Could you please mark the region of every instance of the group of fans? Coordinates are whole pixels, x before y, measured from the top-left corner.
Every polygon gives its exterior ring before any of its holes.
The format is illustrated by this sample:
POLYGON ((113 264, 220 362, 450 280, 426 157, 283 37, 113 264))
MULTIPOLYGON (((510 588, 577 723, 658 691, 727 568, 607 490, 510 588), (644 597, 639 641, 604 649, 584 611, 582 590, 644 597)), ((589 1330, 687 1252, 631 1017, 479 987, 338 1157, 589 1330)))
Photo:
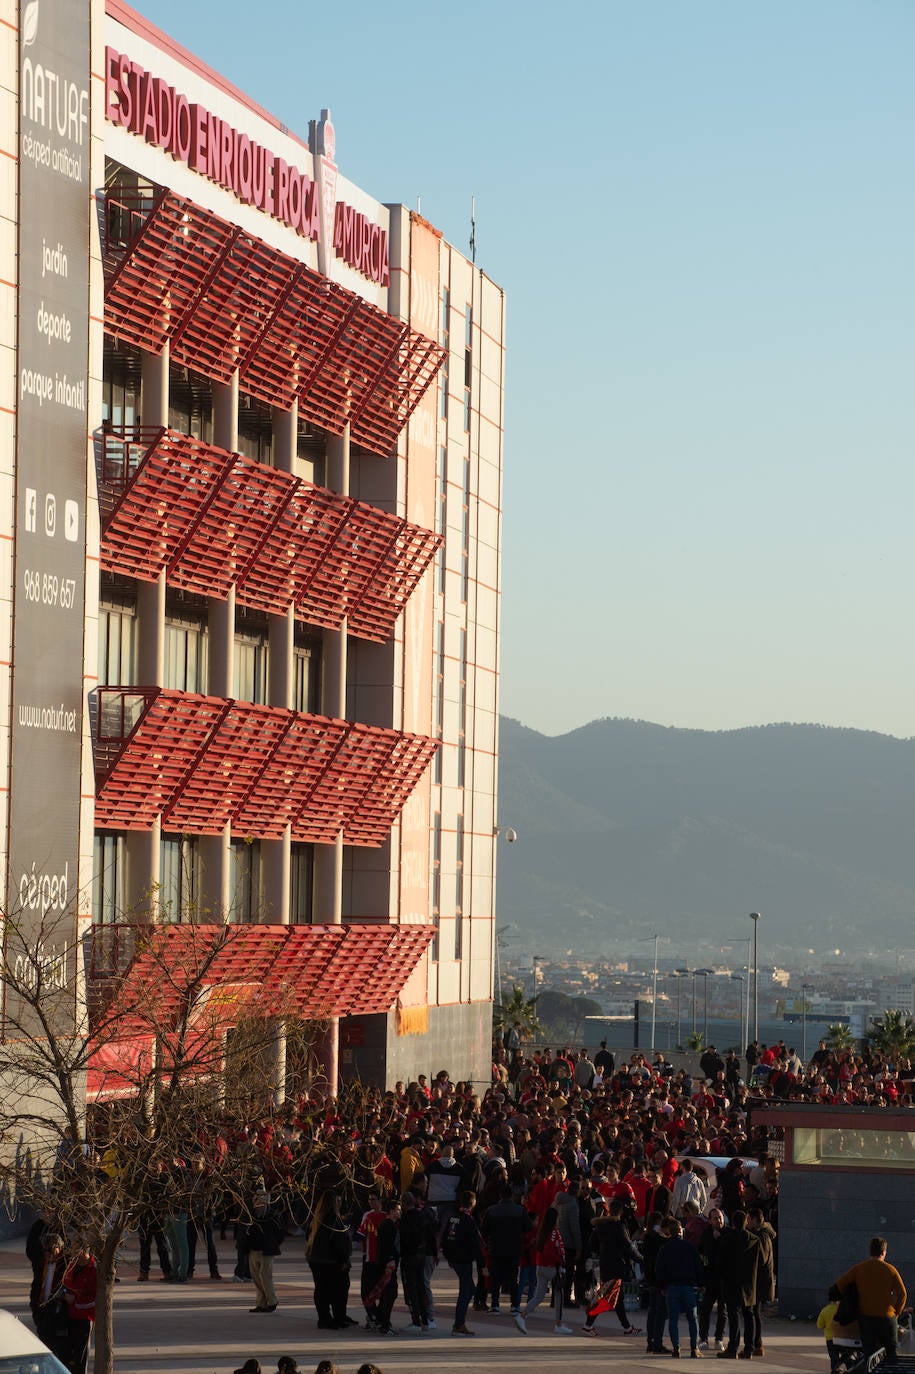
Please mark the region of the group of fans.
MULTIPOLYGON (((764 1354, 761 1314, 773 1295, 777 1238, 777 1170, 766 1154, 765 1130, 750 1128, 751 1096, 895 1102, 911 1093, 911 1080, 878 1060, 820 1050, 806 1066, 788 1046, 749 1046, 745 1058, 706 1050, 696 1075, 635 1051, 618 1065, 605 1044, 597 1051, 524 1054, 519 1026, 494 1045, 492 1086, 452 1081, 447 1071, 384 1091, 357 1086, 333 1100, 308 1095, 240 1128, 223 1123, 166 1166, 140 1225, 140 1280, 149 1279, 154 1246, 163 1276, 181 1282, 193 1276, 196 1251, 206 1255, 211 1278, 219 1278, 214 1234, 232 1229, 236 1244, 235 1280, 255 1284, 255 1313, 277 1310, 272 1264, 287 1236, 303 1236, 320 1329, 339 1329, 363 1323, 379 1335, 391 1334, 399 1283, 410 1318, 404 1331, 419 1336, 438 1325, 431 1278, 442 1261, 454 1270, 459 1294, 448 1324, 456 1336, 471 1336, 470 1311, 511 1317, 520 1334, 549 1297, 554 1331, 571 1334, 570 1313, 580 1309, 586 1335, 610 1311, 627 1337, 641 1334, 630 1314, 643 1309, 647 1352, 678 1354, 680 1311, 687 1317, 691 1355, 715 1348, 720 1358, 751 1358, 764 1354), (239 1181, 221 1200, 204 1183, 213 1170, 213 1137, 218 1141, 222 1177, 233 1166, 239 1181), (355 1247, 362 1246, 360 1318, 349 1312, 351 1264, 355 1247), (725 1159, 717 1170, 707 1162, 714 1155, 725 1159)), ((55 1285, 46 1267, 36 1266, 36 1313, 41 1284, 55 1285)), ((70 1367, 85 1368, 81 1329, 70 1367)))

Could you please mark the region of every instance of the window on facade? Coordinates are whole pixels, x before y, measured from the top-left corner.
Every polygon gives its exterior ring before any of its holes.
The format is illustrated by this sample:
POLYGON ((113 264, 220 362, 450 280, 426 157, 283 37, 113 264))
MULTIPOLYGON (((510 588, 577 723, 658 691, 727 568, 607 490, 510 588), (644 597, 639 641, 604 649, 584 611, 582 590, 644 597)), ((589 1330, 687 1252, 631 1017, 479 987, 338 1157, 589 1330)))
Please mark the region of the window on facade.
MULTIPOLYGON (((436 650, 435 673, 433 690, 434 700, 433 706, 436 738, 442 740, 444 727, 445 673, 445 625, 441 621, 436 624, 436 650)), ((442 780, 442 750, 438 749, 434 758, 433 769, 433 781, 440 784, 442 780)))
POLYGON ((470 459, 465 457, 463 467, 462 520, 462 600, 465 604, 468 599, 469 584, 470 534, 470 459))
POLYGON ((462 956, 463 947, 464 847, 464 818, 460 814, 457 818, 456 839, 455 899, 454 957, 459 960, 462 956))
POLYGON ((205 691, 206 671, 206 652, 207 638, 205 629, 199 622, 170 620, 166 623, 164 638, 164 686, 168 689, 191 692, 205 691))
POLYGON ((140 401, 139 390, 134 382, 109 374, 103 383, 102 419, 118 430, 123 427, 130 428, 137 424, 140 411, 140 401))
POLYGON ((259 704, 265 704, 266 697, 267 645, 263 640, 245 635, 236 635, 235 640, 233 688, 233 697, 237 700, 259 704))
POLYGON ((160 882, 159 901, 162 920, 178 923, 186 921, 196 916, 199 885, 199 845, 196 837, 183 836, 175 837, 162 835, 160 862, 160 882))
POLYGON ((467 644, 468 640, 466 627, 462 627, 460 632, 459 699, 458 728, 458 786, 462 788, 465 784, 466 749, 467 689, 467 644))
POLYGON ((208 379, 188 368, 177 364, 172 364, 169 379, 169 404, 168 419, 169 427, 183 433, 190 435, 210 444, 213 438, 212 407, 212 385, 208 379))
POLYGON ((863 1167, 912 1170, 915 1165, 915 1131, 879 1131, 845 1127, 813 1128, 794 1127, 793 1158, 795 1164, 818 1165, 831 1169, 840 1168, 856 1169, 863 1167))
POLYGON ((430 956, 434 962, 439 959, 439 939, 441 892, 441 869, 442 823, 441 812, 436 812, 433 817, 430 862, 430 918, 436 929, 430 948, 430 956))
POLYGON ((313 901, 314 873, 314 846, 309 844, 295 844, 291 845, 290 862, 290 923, 295 924, 311 924, 314 918, 313 901))
MULTIPOLYGON (((443 445, 439 451, 438 496, 436 518, 436 533, 444 537, 447 531, 447 450, 443 445)), ((441 595, 445 593, 446 570, 446 548, 444 542, 440 547, 438 553, 438 590, 441 595)))
POLYGON ((443 288, 442 297, 441 342, 446 354, 444 363, 440 372, 440 415, 443 420, 447 420, 448 410, 450 332, 450 292, 448 288, 443 288))
POLYGON ((133 685, 135 681, 135 616, 132 608, 101 605, 99 612, 98 645, 98 681, 100 685, 133 685))
POLYGON ((114 832, 104 832, 94 835, 93 885, 92 890, 92 913, 94 922, 107 924, 123 920, 125 911, 124 865, 125 859, 125 849, 124 836, 114 832))
POLYGON ((292 709, 304 713, 314 713, 317 709, 319 681, 319 657, 309 648, 298 648, 294 649, 293 676, 293 696, 292 709))
POLYGON ((233 923, 254 923, 259 919, 261 902, 261 847, 258 841, 233 840, 230 845, 230 884, 229 917, 233 923))

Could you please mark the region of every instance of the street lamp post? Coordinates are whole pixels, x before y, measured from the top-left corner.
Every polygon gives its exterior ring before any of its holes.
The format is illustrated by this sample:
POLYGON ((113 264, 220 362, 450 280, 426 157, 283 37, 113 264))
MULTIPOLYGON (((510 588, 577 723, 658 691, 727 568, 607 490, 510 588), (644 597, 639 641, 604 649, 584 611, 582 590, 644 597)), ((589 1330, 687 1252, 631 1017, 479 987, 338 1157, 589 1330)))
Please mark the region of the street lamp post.
MULTIPOLYGON (((740 998, 739 1005, 738 1034, 738 1041, 744 1035, 744 975, 740 973, 732 973, 730 978, 734 981, 738 981, 740 998)), ((740 1053, 740 1045, 738 1045, 738 1053, 740 1053)))
POLYGON ((805 1069, 807 1065, 807 1014, 808 1010, 807 999, 807 993, 813 990, 813 986, 805 982, 802 985, 802 1023, 803 1027, 802 1038, 802 1053, 805 1069))
POLYGON ((757 912, 750 912, 750 918, 753 922, 753 959, 752 974, 753 996, 753 1040, 758 1042, 758 972, 759 968, 758 959, 758 925, 761 913, 757 912))
POLYGON ((695 970, 694 979, 698 976, 703 977, 704 997, 703 1040, 706 1049, 708 1045, 708 976, 714 973, 714 970, 709 968, 703 968, 695 970))
POLYGON ((677 1043, 678 1048, 682 1042, 681 1023, 681 996, 682 980, 690 975, 690 970, 683 968, 674 970, 673 976, 676 980, 677 986, 677 1043))

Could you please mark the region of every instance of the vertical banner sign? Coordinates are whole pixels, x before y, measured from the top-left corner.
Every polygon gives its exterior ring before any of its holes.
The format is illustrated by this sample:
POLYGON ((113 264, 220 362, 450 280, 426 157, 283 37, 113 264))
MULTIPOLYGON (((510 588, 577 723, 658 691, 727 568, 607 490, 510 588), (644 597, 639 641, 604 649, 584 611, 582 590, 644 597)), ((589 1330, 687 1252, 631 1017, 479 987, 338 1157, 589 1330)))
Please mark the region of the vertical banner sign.
POLYGON ((65 984, 75 936, 78 876, 85 591, 90 155, 90 5, 84 0, 31 0, 20 5, 19 167, 18 432, 16 492, 12 747, 8 912, 18 945, 26 944, 51 988, 65 984))

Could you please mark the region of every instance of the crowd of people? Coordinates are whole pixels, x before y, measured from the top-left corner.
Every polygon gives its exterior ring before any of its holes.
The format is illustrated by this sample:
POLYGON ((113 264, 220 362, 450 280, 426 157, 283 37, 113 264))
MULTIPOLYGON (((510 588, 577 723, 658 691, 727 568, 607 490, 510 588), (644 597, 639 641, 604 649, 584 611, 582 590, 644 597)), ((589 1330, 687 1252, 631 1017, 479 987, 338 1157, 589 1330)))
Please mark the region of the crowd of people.
MULTIPOLYGON (((452 1081, 447 1071, 382 1090, 354 1086, 336 1099, 304 1096, 240 1128, 215 1125, 162 1170, 139 1229, 139 1281, 150 1281, 154 1249, 163 1278, 186 1283, 205 1251, 211 1279, 220 1279, 214 1234, 235 1236, 234 1281, 254 1284, 253 1314, 277 1311, 273 1264, 283 1244, 302 1243, 313 1281, 318 1328, 366 1327, 376 1337, 395 1335, 394 1310, 400 1283, 409 1320, 400 1330, 420 1337, 440 1324, 431 1281, 438 1265, 448 1264, 457 1279, 457 1299, 447 1323, 455 1337, 473 1336, 471 1312, 510 1318, 522 1336, 534 1314, 548 1312, 556 1334, 572 1334, 571 1314, 579 1309, 585 1335, 609 1312, 630 1339, 643 1334, 631 1316, 643 1310, 647 1353, 679 1355, 679 1315, 686 1315, 690 1354, 749 1359, 764 1355, 763 1313, 774 1296, 777 1246, 777 1166, 766 1155, 766 1129, 751 1126, 752 1099, 811 1097, 833 1102, 909 1100, 913 1079, 876 1057, 831 1054, 823 1044, 807 1066, 786 1045, 748 1047, 745 1059, 707 1049, 696 1073, 675 1069, 662 1056, 634 1052, 618 1064, 610 1049, 526 1053, 518 1026, 494 1045, 492 1085, 452 1081), (221 1200, 204 1186, 214 1164, 234 1161, 239 1184, 221 1200), (354 1252, 362 1249, 359 1316, 353 1315, 350 1281, 354 1252), (730 1161, 716 1170, 701 1163, 713 1155, 730 1161)), ((68 1295, 66 1362, 74 1374, 83 1374, 91 1313, 84 1270, 60 1273, 51 1234, 33 1234, 33 1315, 47 1327, 47 1299, 58 1288, 68 1295)))

